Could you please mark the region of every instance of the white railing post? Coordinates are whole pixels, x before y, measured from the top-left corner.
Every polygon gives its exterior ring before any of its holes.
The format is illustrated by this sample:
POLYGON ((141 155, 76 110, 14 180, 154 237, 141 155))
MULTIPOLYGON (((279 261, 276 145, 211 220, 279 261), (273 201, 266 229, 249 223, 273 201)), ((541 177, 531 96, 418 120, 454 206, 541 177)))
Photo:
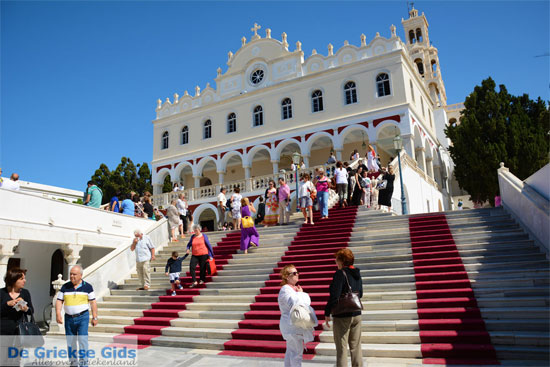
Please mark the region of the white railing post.
MULTIPOLYGON (((62 279, 62 274, 58 274, 58 278, 51 282, 55 291, 52 301, 51 320, 49 326, 49 333, 64 333, 64 327, 62 324, 58 324, 57 321, 56 307, 57 297, 62 285, 68 282, 62 279)), ((62 307, 61 311, 61 315, 63 318, 64 311, 62 307)))

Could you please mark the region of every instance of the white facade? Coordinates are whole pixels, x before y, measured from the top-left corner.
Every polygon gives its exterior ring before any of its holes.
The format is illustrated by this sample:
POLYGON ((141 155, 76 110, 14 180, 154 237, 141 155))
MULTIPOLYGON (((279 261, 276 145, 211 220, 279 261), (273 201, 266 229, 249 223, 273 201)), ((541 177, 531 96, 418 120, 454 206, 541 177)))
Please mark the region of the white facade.
MULTIPOLYGON (((221 186, 231 186, 237 182, 246 195, 254 195, 262 187, 242 181, 276 174, 282 169, 289 169, 293 152, 300 153, 307 167, 324 164, 333 149, 339 160, 346 160, 355 148, 363 157, 369 144, 374 146, 385 166, 396 156, 392 141, 397 134, 401 134, 404 150, 424 174, 424 181, 446 197, 443 206, 446 210, 450 203, 446 190, 452 167, 442 132, 448 120, 445 112, 446 94, 440 71, 437 50, 429 43, 427 19, 413 9, 408 20, 401 20, 406 34, 415 36, 403 42, 397 35, 395 26, 391 25, 388 39, 377 34, 369 43, 363 34, 357 47, 346 42, 337 50, 329 44, 326 56, 316 52, 306 58, 298 41, 291 51, 285 32, 279 40, 271 37, 271 31, 267 28, 263 38, 257 34, 259 27, 255 25, 250 42, 243 38, 241 47, 235 54, 229 53, 225 73, 219 68, 214 88, 208 84, 202 92, 197 85, 192 96, 186 91, 181 98, 176 94, 172 100, 158 101, 157 118, 154 122, 153 173, 154 192, 157 206, 168 201, 159 200, 164 180, 168 174, 172 182, 184 184, 190 203, 215 205, 215 195, 221 186), (318 96, 323 96, 320 109, 318 96), (261 119, 257 115, 261 107, 261 119)), ((425 204, 410 208, 410 212, 421 212, 427 209, 425 204)), ((415 192, 421 187, 409 187, 408 192, 415 192)), ((405 186, 415 184, 405 181, 405 186)))

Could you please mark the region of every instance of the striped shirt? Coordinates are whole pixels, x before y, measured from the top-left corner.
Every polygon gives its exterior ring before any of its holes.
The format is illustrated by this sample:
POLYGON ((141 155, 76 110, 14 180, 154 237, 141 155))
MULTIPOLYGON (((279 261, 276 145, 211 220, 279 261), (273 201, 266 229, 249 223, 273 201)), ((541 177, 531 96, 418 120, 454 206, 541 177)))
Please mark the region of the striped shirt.
POLYGON ((64 309, 66 314, 71 315, 78 314, 89 309, 89 302, 95 300, 95 296, 92 285, 84 281, 75 288, 72 282, 69 281, 63 285, 61 289, 58 293, 57 299, 64 302, 64 309))

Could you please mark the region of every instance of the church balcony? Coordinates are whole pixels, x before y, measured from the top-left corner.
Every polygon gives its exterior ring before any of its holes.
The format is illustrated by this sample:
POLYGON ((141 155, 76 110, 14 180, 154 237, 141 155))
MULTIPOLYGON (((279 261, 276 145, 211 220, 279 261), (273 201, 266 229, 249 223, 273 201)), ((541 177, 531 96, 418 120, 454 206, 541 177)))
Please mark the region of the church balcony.
MULTIPOLYGON (((186 189, 182 191, 170 192, 157 195, 153 195, 153 205, 162 209, 167 208, 172 200, 177 199, 179 194, 184 193, 190 205, 216 201, 219 193, 222 187, 227 188, 227 194, 231 194, 237 186, 244 197, 258 195, 264 193, 268 186, 271 179, 277 181, 282 176, 290 187, 291 191, 295 190, 296 185, 295 176, 295 172, 283 169, 277 174, 272 174, 262 175, 244 179, 194 188, 186 189)), ((312 178, 316 169, 320 168, 324 168, 330 178, 336 168, 335 164, 325 164, 299 170, 298 174, 309 173, 312 178)))

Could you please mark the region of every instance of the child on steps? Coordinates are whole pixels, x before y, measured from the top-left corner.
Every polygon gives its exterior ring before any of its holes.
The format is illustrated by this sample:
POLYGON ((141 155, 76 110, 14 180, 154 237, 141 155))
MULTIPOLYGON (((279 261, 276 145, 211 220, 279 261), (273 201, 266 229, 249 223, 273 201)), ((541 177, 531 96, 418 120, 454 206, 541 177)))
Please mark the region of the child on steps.
POLYGON ((173 251, 171 257, 167 261, 165 268, 165 272, 166 276, 169 276, 172 291, 171 295, 176 297, 176 288, 181 289, 183 288, 181 284, 179 279, 182 266, 182 262, 188 255, 182 257, 178 257, 178 251, 173 251))

